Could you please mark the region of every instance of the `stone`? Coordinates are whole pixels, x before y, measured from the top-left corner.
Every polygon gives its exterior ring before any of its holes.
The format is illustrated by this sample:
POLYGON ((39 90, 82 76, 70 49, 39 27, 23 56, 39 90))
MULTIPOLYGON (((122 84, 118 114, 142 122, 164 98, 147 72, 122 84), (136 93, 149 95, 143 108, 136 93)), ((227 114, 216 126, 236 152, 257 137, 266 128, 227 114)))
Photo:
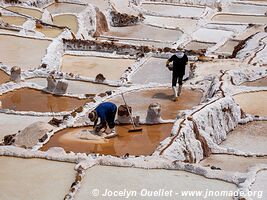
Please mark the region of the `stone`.
POLYGON ((157 124, 162 122, 163 121, 161 117, 161 107, 159 103, 151 103, 148 108, 147 113, 146 119, 146 123, 151 124, 157 124))
POLYGON ((57 83, 56 88, 54 92, 54 93, 59 94, 65 94, 67 91, 68 86, 68 82, 65 80, 59 80, 57 83))
POLYGON ((121 124, 127 124, 131 123, 131 120, 130 115, 132 111, 132 108, 128 106, 129 110, 129 113, 126 106, 127 105, 120 105, 118 108, 118 116, 117 121, 121 124))
POLYGON ((47 85, 46 89, 51 92, 53 92, 55 90, 57 83, 57 82, 53 75, 49 75, 47 78, 47 85))
POLYGON ((56 118, 52 118, 48 123, 53 126, 59 127, 62 122, 63 124, 63 120, 60 120, 56 118))
POLYGON ((15 66, 11 68, 11 81, 18 82, 22 81, 21 80, 21 68, 16 66, 15 66))
POLYGON ((95 81, 99 83, 103 83, 106 79, 103 74, 101 74, 101 73, 97 75, 95 79, 95 81))

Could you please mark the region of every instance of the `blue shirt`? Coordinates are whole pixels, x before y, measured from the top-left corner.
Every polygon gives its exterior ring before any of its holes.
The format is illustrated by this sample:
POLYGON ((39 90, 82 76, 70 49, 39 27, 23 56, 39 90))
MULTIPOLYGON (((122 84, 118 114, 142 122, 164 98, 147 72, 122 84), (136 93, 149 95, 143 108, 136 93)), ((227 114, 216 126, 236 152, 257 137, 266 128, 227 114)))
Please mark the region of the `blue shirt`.
POLYGON ((113 120, 109 118, 116 112, 117 108, 117 107, 114 103, 108 102, 103 102, 105 103, 101 103, 95 110, 97 114, 100 119, 100 122, 101 124, 111 120, 113 120))

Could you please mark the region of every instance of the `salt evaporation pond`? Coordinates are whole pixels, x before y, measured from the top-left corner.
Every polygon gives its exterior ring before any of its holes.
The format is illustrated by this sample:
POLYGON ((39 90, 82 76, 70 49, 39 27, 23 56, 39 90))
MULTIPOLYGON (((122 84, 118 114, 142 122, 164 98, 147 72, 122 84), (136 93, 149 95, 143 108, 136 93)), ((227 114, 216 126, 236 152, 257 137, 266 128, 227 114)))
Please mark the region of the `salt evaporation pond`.
POLYGON ((77 17, 75 15, 69 14, 60 14, 62 15, 57 15, 53 17, 53 23, 58 26, 65 27, 71 28, 70 29, 75 35, 78 31, 78 24, 77 17))
POLYGON ((42 40, 30 38, 25 38, 16 36, 4 35, 0 35, 0 59, 2 63, 11 66, 9 67, 18 66, 23 70, 26 70, 39 67, 40 64, 42 59, 46 53, 47 48, 51 42, 50 40, 42 40))
POLYGON ((175 30, 160 28, 148 25, 141 24, 137 25, 122 27, 110 27, 110 31, 106 33, 104 33, 104 35, 109 36, 119 37, 126 38, 140 39, 142 40, 147 39, 157 41, 167 42, 168 41, 177 41, 182 34, 183 33, 179 30, 175 30))
POLYGON ((2 70, 0 70, 0 84, 2 84, 8 82, 10 79, 9 75, 7 74, 2 70))
POLYGON ((70 97, 58 96, 43 92, 38 90, 26 88, 22 88, 17 90, 6 93, 0 96, 0 100, 2 103, 2 109, 8 109, 16 111, 24 111, 47 112, 55 112, 70 111, 83 105, 87 102, 92 102, 92 99, 82 99, 74 98, 70 97))
POLYGON ((26 18, 18 16, 0 16, 0 20, 2 20, 6 23, 10 24, 11 25, 22 26, 27 20, 26 18))
POLYGON ((253 92, 241 93, 233 96, 233 97, 235 100, 246 113, 254 115, 263 116, 267 116, 267 108, 266 104, 267 100, 267 91, 261 91, 257 92, 253 92))
POLYGON ((267 16, 262 15, 262 16, 251 15, 247 15, 229 14, 217 14, 211 19, 214 21, 232 22, 240 23, 255 24, 266 24, 267 18, 267 16))
POLYGON ((10 114, 0 113, 0 141, 5 137, 3 136, 14 134, 18 132, 20 130, 22 130, 31 124, 38 121, 45 122, 51 121, 52 117, 44 117, 32 116, 20 115, 16 115, 10 114))
POLYGON ((225 11, 233 13, 252 14, 260 14, 264 15, 267 10, 267 5, 263 6, 264 5, 255 5, 240 3, 233 3, 228 6, 227 6, 225 10, 222 11, 225 11))
POLYGON ((203 42, 196 41, 193 41, 189 42, 187 45, 186 43, 185 49, 190 50, 196 50, 203 49, 207 49, 215 45, 217 43, 203 42))
POLYGON ((256 192, 257 195, 255 196, 259 199, 266 199, 267 197, 267 191, 266 187, 267 177, 267 170, 262 170, 257 173, 255 182, 252 184, 251 189, 252 192, 256 192), (259 193, 260 192, 262 193, 259 193))
POLYGON ((81 5, 73 3, 54 3, 45 8, 49 11, 49 13, 53 15, 53 14, 68 13, 79 13, 83 11, 86 7, 83 5, 81 5))
POLYGON ((17 6, 8 6, 7 9, 8 9, 15 12, 26 15, 39 19, 41 18, 42 14, 42 12, 37 9, 32 8, 28 8, 17 6))
POLYGON ((0 174, 1 177, 0 182, 0 199, 6 200, 23 199, 53 200, 64 199, 64 196, 68 193, 71 183, 75 180, 76 172, 74 169, 75 164, 53 161, 44 160, 40 159, 26 159, 11 157, 6 157, 0 156, 0 163, 1 167, 0 174))
MULTIPOLYGON (((125 98, 128 105, 132 107, 133 112, 133 116, 138 115, 142 117, 140 118, 145 118, 147 111, 148 107, 151 103, 158 102, 161 106, 161 115, 163 119, 176 119, 177 113, 181 110, 190 109, 200 103, 202 96, 202 92, 198 91, 199 90, 194 90, 183 88, 182 92, 180 97, 179 97, 177 102, 173 102, 171 99, 173 96, 172 88, 171 88, 165 89, 167 88, 146 90, 134 91, 130 93, 125 93, 125 98)), ((123 101, 121 96, 117 96, 110 100, 117 105, 124 105, 123 101)))
POLYGON ((116 126, 116 132, 118 133, 118 137, 112 138, 111 139, 95 140, 80 139, 80 134, 85 130, 92 130, 92 127, 76 128, 71 128, 65 129, 56 133, 42 149, 44 151, 45 151, 52 147, 62 147, 66 151, 78 152, 87 153, 96 153, 108 155, 122 156, 126 154, 135 155, 148 155, 152 154, 161 141, 170 135, 173 124, 161 124, 157 125, 153 125, 149 126, 142 124, 143 132, 129 133, 128 130, 132 129, 132 125, 116 126))
MULTIPOLYGON (((89 82, 84 81, 66 80, 68 83, 68 85, 67 92, 71 94, 94 94, 103 93, 107 91, 112 91, 116 89, 116 87, 107 85, 105 84, 100 84, 89 82)), ((28 79, 27 82, 29 82, 37 84, 45 88, 47 85, 47 80, 44 78, 34 78, 32 79, 28 79)))
POLYGON ((228 132, 227 138, 221 145, 224 147, 234 148, 240 150, 244 152, 251 152, 261 154, 266 154, 267 152, 266 142, 267 136, 266 129, 267 131, 267 122, 265 121, 254 121, 256 122, 251 122, 247 124, 243 125, 238 125, 234 130, 229 133, 228 132))
POLYGON ((159 15, 164 16, 183 17, 200 17, 204 11, 205 9, 205 7, 201 7, 187 6, 179 5, 171 4, 173 5, 163 4, 143 3, 141 7, 146 10, 150 12, 156 13, 159 15))
POLYGON ((205 167, 211 167, 213 166, 222 170, 227 171, 231 171, 235 172, 237 171, 243 173, 248 172, 249 168, 259 164, 267 164, 267 158, 245 157, 241 156, 229 155, 220 155, 213 154, 211 155, 200 162, 201 165, 205 167))
POLYGON ((130 59, 108 58, 101 57, 87 56, 80 56, 68 55, 64 55, 63 58, 61 70, 64 72, 76 74, 80 74, 80 75, 94 78, 100 73, 104 75, 104 78, 105 76, 107 80, 119 80, 125 70, 132 65, 135 61, 134 59, 130 59))
MULTIPOLYGON (((98 166, 94 166, 86 171, 86 175, 81 188, 77 195, 77 200, 83 200, 87 198, 94 199, 106 199, 108 198, 101 195, 96 198, 92 195, 92 190, 96 188, 100 189, 99 194, 105 194, 106 189, 113 191, 124 191, 126 187, 128 191, 137 191, 137 196, 131 197, 129 199, 150 199, 149 197, 147 195, 146 198, 140 196, 140 192, 146 189, 149 191, 159 191, 159 189, 167 191, 173 190, 173 194, 170 198, 170 196, 162 198, 157 196, 159 200, 160 199, 191 199, 195 200, 197 197, 190 197, 182 198, 174 194, 175 192, 188 191, 189 187, 191 191, 201 191, 205 192, 207 188, 210 191, 233 191, 237 190, 236 186, 233 184, 218 180, 212 179, 208 179, 202 176, 197 175, 188 172, 176 170, 144 169, 116 167, 98 166)), ((232 197, 220 197, 216 196, 216 200, 228 199, 232 199, 232 197)), ((205 198, 207 199, 214 200, 214 196, 205 198)), ((155 195, 150 198, 156 200, 155 195)))
POLYGON ((193 39, 199 41, 203 42, 216 43, 220 41, 225 38, 229 38, 233 33, 233 32, 225 30, 212 29, 206 28, 200 28, 192 34, 193 39))
POLYGON ((216 53, 221 54, 232 55, 232 53, 234 49, 234 47, 238 45, 239 43, 239 41, 235 40, 228 40, 227 42, 218 49, 217 48, 216 53))
POLYGON ((241 85, 252 87, 266 87, 267 85, 267 75, 266 77, 258 79, 258 80, 247 82, 246 82, 241 85))
POLYGON ((46 38, 47 37, 50 38, 54 38, 61 34, 63 30, 61 29, 54 28, 48 27, 44 27, 40 28, 36 28, 35 30, 40 32, 44 34, 46 38))

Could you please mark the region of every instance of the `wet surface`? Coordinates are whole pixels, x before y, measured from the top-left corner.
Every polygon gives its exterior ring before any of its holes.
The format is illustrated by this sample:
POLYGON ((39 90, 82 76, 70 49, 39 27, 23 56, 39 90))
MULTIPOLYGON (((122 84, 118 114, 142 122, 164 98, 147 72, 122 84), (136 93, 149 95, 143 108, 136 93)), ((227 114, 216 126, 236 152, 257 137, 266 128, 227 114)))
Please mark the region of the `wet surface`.
POLYGON ((77 4, 71 3, 55 3, 53 4, 52 4, 45 8, 51 13, 49 14, 69 13, 78 13, 82 12, 85 8, 85 6, 77 4))
POLYGON ((142 24, 138 25, 123 27, 110 27, 110 31, 106 33, 105 34, 105 35, 110 36, 121 37, 126 38, 145 39, 155 40, 162 41, 177 41, 182 34, 182 32, 178 30, 170 30, 151 26, 142 24))
MULTIPOLYGON (((118 87, 113 87, 108 85, 102 84, 98 84, 89 82, 81 81, 75 81, 65 80, 69 83, 68 84, 67 92, 71 94, 94 94, 103 93, 107 91, 112 91, 116 89, 118 87)), ((27 82, 35 83, 45 88, 47 85, 47 80, 44 78, 36 78, 32 79, 28 79, 27 82)))
POLYGON ((265 24, 267 20, 267 16, 259 16, 247 15, 243 15, 225 14, 217 14, 211 19, 214 21, 223 21, 228 22, 228 21, 240 23, 246 23, 265 24))
POLYGON ((23 7, 15 6, 9 6, 6 8, 12 11, 19 12, 17 13, 23 14, 34 17, 35 18, 36 18, 40 19, 42 15, 42 12, 36 9, 27 8, 23 7))
POLYGON ((55 112, 70 111, 83 105, 87 102, 91 102, 93 100, 89 99, 82 99, 67 97, 57 96, 50 94, 37 90, 27 88, 23 88, 18 90, 17 90, 6 93, 1 96, 0 95, 0 100, 2 103, 2 109, 8 109, 16 111, 24 111, 47 112, 55 112))
POLYGON ((31 68, 36 68, 40 66, 41 60, 46 53, 47 48, 51 42, 52 41, 44 40, 40 40, 20 37, 5 35, 0 35, 0 59, 2 63, 8 65, 11 67, 15 66, 19 66, 22 70, 27 70, 31 68))
POLYGON ((172 16, 181 17, 179 16, 186 17, 200 17, 202 13, 203 13, 205 8, 192 7, 186 6, 172 5, 148 4, 143 3, 142 6, 142 8, 151 12, 155 12, 156 13, 165 16, 172 16))
MULTIPOLYGON (((173 194, 183 191, 203 191, 204 194, 207 191, 236 191, 237 189, 235 185, 224 181, 208 179, 202 176, 197 175, 188 172, 175 170, 146 169, 140 169, 128 167, 118 167, 98 166, 94 166, 86 171, 86 175, 81 188, 76 197, 77 200, 92 199, 106 199, 108 198, 101 195, 96 198, 92 196, 92 191, 95 187, 100 189, 100 194, 105 194, 106 189, 113 191, 123 191, 126 189, 130 192, 135 190, 137 194, 136 196, 132 196, 128 199, 153 199, 188 200, 188 199, 192 200, 201 199, 192 196, 183 197, 173 194), (172 196, 158 196, 156 197, 152 195, 155 190, 157 195, 160 188, 162 192, 173 191, 172 196), (139 194, 143 190, 150 191, 151 197, 147 196, 143 197, 139 194)), ((233 197, 220 197, 218 194, 215 199, 213 195, 204 199, 214 200, 231 199, 233 197)))
POLYGON ((232 40, 228 40, 225 44, 218 49, 217 48, 216 53, 230 55, 232 55, 232 53, 234 49, 234 47, 238 45, 239 43, 239 41, 232 40))
MULTIPOLYGON (((171 87, 167 89, 146 90, 129 93, 124 94, 125 99, 128 105, 132 107, 133 111, 133 116, 138 115, 142 118, 146 117, 147 110, 149 105, 154 102, 158 102, 161 106, 161 115, 163 119, 176 119, 177 113, 181 110, 190 109, 194 106, 198 105, 200 102, 202 97, 202 93, 196 90, 192 90, 183 88, 182 91, 181 96, 179 97, 177 102, 173 102, 171 99, 173 96, 172 88, 171 87)), ((121 96, 118 96, 109 101, 116 103, 114 104, 118 105, 122 105, 124 104, 121 96)))
POLYGON ((267 100, 267 91, 258 91, 260 92, 255 92, 241 93, 234 96, 235 101, 236 101, 245 112, 249 114, 263 116, 267 116, 267 108, 266 104, 267 100))
POLYGON ((0 156, 0 163, 1 167, 0 174, 1 177, 0 182, 0 199, 6 200, 23 199, 54 200, 63 199, 68 191, 71 184, 75 179, 76 173, 74 169, 75 164, 61 162, 51 161, 40 159, 25 159, 12 157, 8 157, 0 156))
POLYGON ((188 43, 185 47, 185 49, 191 50, 206 49, 207 49, 215 45, 217 43, 212 43, 200 42, 196 41, 192 41, 188 43))
POLYGON ((71 128, 60 131, 56 133, 42 149, 44 151, 48 150, 51 147, 61 147, 68 151, 90 153, 98 153, 108 155, 114 155, 121 156, 126 154, 135 155, 148 155, 152 154, 161 141, 170 135, 173 124, 162 124, 149 126, 142 125, 143 130, 142 132, 128 133, 128 130, 132 129, 132 125, 116 126, 117 137, 100 141, 94 140, 79 139, 79 134, 84 130, 92 130, 92 127, 84 128, 71 128))
POLYGON ((8 82, 10 79, 9 75, 7 74, 2 70, 0 70, 0 84, 2 84, 8 82))
POLYGON ((212 155, 207 158, 206 158, 200 162, 201 165, 209 168, 213 166, 222 169, 220 170, 231 171, 236 171, 241 172, 243 173, 248 172, 249 168, 254 166, 258 164, 267 164, 267 157, 263 158, 248 157, 229 155, 220 155, 212 154, 212 155))
POLYGON ((100 73, 102 73, 107 80, 119 80, 124 71, 136 61, 132 59, 116 59, 97 57, 83 56, 79 56, 65 55, 63 56, 62 67, 62 71, 65 72, 76 74, 80 74, 80 75, 94 78, 100 73))
POLYGON ((261 78, 257 80, 243 83, 242 85, 246 86, 257 87, 266 87, 267 85, 267 77, 263 77, 265 78, 261 78))
POLYGON ((25 23, 27 19, 23 17, 13 16, 2 16, 1 15, 0 20, 2 20, 6 23, 10 24, 11 25, 21 26, 25 23))
POLYGON ((75 15, 67 14, 61 14, 63 15, 58 15, 53 17, 53 23, 58 26, 66 27, 70 28, 73 33, 76 34, 78 31, 78 24, 77 17, 75 15))
POLYGON ((221 145, 224 147, 228 147, 233 148, 240 150, 244 152, 250 152, 262 154, 267 154, 267 149, 266 142, 267 136, 266 132, 267 128, 267 122, 265 121, 254 121, 256 122, 251 122, 247 124, 243 125, 238 125, 232 132, 228 133, 227 138, 221 145))
POLYGON ((62 33, 63 30, 61 29, 51 28, 47 27, 44 27, 40 28, 36 28, 35 30, 40 32, 44 34, 46 38, 47 37, 50 38, 54 38, 58 36, 58 35, 62 33))
POLYGON ((107 9, 109 8, 109 4, 108 0, 86 0, 86 2, 93 5, 97 7, 101 10, 102 10, 102 11, 107 9))

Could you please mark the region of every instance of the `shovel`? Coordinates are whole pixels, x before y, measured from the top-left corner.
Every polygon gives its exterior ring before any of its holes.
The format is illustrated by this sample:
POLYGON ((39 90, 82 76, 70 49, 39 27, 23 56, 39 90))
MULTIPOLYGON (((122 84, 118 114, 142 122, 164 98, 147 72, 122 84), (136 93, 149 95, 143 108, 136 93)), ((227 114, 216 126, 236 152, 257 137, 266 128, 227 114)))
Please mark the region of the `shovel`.
POLYGON ((130 117, 133 128, 133 129, 128 130, 128 132, 142 132, 143 129, 141 128, 137 128, 134 123, 132 116, 132 114, 131 114, 128 106, 125 100, 123 93, 121 93, 123 100, 125 104, 130 117))

